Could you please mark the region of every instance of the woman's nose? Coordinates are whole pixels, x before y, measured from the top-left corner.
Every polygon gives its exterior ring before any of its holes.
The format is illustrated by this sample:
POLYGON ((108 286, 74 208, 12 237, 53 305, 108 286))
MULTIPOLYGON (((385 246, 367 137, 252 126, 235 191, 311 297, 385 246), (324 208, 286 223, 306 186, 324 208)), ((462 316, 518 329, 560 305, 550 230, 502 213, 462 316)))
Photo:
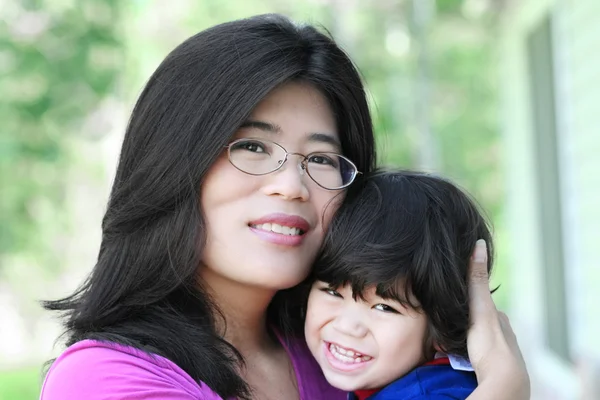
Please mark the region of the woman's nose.
POLYGON ((300 155, 289 154, 284 164, 277 170, 267 176, 268 183, 265 185, 264 190, 267 195, 277 195, 289 200, 295 200, 308 201, 310 194, 307 185, 307 179, 310 179, 307 174, 302 163, 302 159, 297 158, 300 155))

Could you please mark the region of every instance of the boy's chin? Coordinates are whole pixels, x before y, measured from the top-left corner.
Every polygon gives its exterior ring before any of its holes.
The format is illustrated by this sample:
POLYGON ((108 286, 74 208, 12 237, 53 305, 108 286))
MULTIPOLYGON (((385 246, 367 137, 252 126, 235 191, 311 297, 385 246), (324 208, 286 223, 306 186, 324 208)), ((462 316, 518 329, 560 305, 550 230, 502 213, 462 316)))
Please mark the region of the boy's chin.
POLYGON ((362 390, 364 385, 357 381, 356 377, 345 376, 341 376, 330 373, 325 375, 326 379, 330 385, 340 390, 347 392, 353 392, 358 390, 362 390))

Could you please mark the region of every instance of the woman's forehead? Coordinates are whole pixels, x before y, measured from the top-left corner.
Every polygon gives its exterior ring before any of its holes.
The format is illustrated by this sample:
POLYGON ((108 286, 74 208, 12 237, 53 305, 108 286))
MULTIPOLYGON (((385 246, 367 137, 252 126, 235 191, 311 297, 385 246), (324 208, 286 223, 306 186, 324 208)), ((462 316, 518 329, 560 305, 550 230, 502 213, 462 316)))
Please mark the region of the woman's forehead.
POLYGON ((339 142, 336 119, 328 100, 320 92, 310 84, 294 82, 290 82, 276 88, 265 97, 255 108, 248 119, 248 127, 260 130, 265 134, 272 135, 274 140, 277 136, 296 136, 302 134, 308 138, 319 139, 319 134, 331 137, 339 142))

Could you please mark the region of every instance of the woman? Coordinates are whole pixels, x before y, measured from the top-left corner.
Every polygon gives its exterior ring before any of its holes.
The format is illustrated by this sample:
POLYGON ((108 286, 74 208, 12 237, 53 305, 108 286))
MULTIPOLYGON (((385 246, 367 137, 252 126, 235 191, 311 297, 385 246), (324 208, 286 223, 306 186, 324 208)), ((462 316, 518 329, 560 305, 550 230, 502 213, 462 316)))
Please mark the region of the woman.
MULTIPOLYGON (((360 175, 372 171, 375 161, 372 125, 362 83, 350 60, 331 40, 311 27, 298 27, 280 16, 261 16, 219 25, 191 37, 169 54, 147 83, 133 111, 125 136, 117 172, 103 224, 103 235, 97 264, 83 287, 68 298, 45 303, 48 309, 62 311, 66 316, 67 343, 70 347, 54 362, 47 375, 40 399, 212 399, 247 398, 270 399, 344 399, 344 394, 328 386, 300 337, 285 327, 299 324, 289 289, 300 283, 308 274, 330 218, 345 198, 353 197, 360 186, 360 175)), ((528 380, 510 328, 505 335, 487 288, 485 260, 474 264, 481 275, 474 274, 472 310, 474 317, 469 349, 481 385, 471 398, 502 399, 526 398, 528 380)))

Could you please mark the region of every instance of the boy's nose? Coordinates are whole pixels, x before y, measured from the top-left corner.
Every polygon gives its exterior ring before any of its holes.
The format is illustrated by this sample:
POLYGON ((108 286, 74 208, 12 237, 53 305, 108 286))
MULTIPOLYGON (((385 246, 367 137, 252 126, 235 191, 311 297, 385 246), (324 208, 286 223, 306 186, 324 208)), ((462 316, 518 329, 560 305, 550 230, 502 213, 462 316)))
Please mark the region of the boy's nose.
POLYGON ((358 338, 364 337, 368 331, 367 324, 363 322, 360 316, 360 313, 354 312, 345 312, 337 317, 334 323, 334 328, 341 333, 350 336, 358 338))

